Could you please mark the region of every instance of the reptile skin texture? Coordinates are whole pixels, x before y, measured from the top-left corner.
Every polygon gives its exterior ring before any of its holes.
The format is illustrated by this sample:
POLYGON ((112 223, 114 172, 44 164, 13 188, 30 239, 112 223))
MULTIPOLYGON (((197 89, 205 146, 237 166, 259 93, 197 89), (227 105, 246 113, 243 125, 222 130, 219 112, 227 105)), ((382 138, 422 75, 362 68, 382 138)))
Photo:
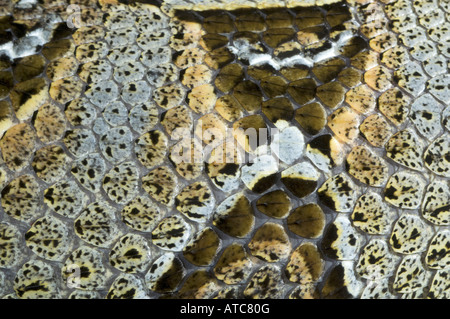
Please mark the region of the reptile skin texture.
POLYGON ((146 299, 237 299, 448 299, 450 295, 450 0, 201 0, 0 0, 0 298, 13 299, 146 299))

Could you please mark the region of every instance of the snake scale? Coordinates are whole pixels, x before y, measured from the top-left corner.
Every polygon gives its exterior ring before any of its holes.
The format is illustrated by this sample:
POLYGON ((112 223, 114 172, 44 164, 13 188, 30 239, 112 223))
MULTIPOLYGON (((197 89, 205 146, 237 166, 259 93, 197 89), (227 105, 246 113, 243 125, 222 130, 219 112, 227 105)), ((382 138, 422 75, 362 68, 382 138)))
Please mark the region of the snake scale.
POLYGON ((0 298, 289 298, 293 299, 340 298, 450 298, 450 72, 450 1, 444 0, 175 0, 0 0, 0 298))

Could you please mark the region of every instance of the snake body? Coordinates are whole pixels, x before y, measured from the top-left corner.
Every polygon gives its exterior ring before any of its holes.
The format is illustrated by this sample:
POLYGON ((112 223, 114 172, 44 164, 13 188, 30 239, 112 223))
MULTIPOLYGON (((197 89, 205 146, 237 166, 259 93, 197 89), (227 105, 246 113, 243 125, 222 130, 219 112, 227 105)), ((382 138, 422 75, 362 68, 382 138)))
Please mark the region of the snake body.
POLYGON ((450 298, 450 76, 448 71, 450 51, 450 4, 448 0, 215 0, 122 1, 118 0, 0 0, 0 192, 0 297, 7 298, 359 298, 450 298))

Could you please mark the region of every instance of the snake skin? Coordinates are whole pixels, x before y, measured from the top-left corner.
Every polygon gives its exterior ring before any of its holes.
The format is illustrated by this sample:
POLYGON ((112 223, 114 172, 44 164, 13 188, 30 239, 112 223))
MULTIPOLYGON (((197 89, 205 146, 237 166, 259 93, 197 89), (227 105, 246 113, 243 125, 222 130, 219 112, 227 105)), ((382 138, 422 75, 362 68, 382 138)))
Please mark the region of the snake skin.
POLYGON ((446 0, 264 0, 166 0, 135 1, 107 0, 0 0, 0 298, 153 298, 267 298, 446 299, 450 297, 450 52, 450 2, 446 0), (240 129, 268 130, 275 134, 253 146, 240 129), (196 161, 188 152, 188 161, 179 161, 176 155, 193 150, 201 159, 196 161))

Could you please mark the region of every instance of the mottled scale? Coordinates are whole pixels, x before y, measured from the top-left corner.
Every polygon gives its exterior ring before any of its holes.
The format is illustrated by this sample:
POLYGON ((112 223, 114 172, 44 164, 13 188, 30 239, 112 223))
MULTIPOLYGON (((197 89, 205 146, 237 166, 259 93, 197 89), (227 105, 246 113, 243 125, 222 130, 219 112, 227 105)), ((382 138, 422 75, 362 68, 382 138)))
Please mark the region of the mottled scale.
POLYGON ((275 262, 286 259, 289 255, 291 251, 291 244, 287 235, 282 226, 274 223, 268 222, 257 229, 249 243, 248 246, 252 255, 268 262, 275 262))
POLYGON ((151 254, 148 240, 143 236, 135 234, 128 234, 119 238, 118 240, 109 253, 109 264, 122 272, 131 273, 144 272, 147 268, 150 262, 151 254))
POLYGON ((103 179, 103 189, 108 196, 110 200, 111 200, 119 204, 124 204, 134 198, 137 194, 139 175, 139 171, 132 162, 124 162, 114 167, 106 173, 103 179))
POLYGON ((131 142, 134 139, 130 130, 127 126, 118 126, 110 130, 99 139, 99 147, 106 159, 113 163, 121 162, 125 159, 130 155, 132 151, 132 147, 131 142))
POLYGON ((108 44, 110 48, 118 48, 129 45, 134 43, 138 35, 138 34, 137 30, 133 27, 127 27, 125 28, 117 29, 108 31, 106 32, 105 39, 106 43, 108 44))
POLYGON ((391 122, 397 126, 405 122, 407 118, 409 112, 409 108, 411 101, 409 97, 397 88, 392 89, 388 90, 379 96, 378 101, 378 108, 391 122))
POLYGON ((443 226, 450 224, 450 186, 442 181, 434 181, 427 186, 424 197, 422 201, 422 216, 429 221, 434 224, 443 226))
POLYGON ((309 242, 305 242, 298 246, 292 253, 289 261, 286 266, 285 273, 289 281, 307 286, 312 283, 318 281, 324 270, 324 262, 321 257, 321 255, 315 244, 309 242))
POLYGON ((369 45, 371 49, 378 53, 381 53, 396 46, 398 42, 397 40, 397 36, 395 33, 391 32, 387 32, 376 36, 369 41, 369 45))
POLYGON ((168 110, 161 114, 160 122, 163 127, 166 131, 169 136, 173 139, 179 139, 183 137, 186 133, 191 131, 193 126, 193 118, 192 113, 185 105, 181 105, 168 110))
POLYGON ((113 69, 111 65, 106 59, 101 59, 103 60, 98 60, 91 62, 86 63, 81 66, 77 73, 81 80, 87 83, 95 83, 109 79, 112 73, 113 69))
POLYGON ((83 26, 79 28, 72 34, 72 35, 74 42, 78 45, 86 43, 94 42, 99 41, 104 38, 105 32, 104 28, 101 26, 83 26))
POLYGON ((68 168, 69 159, 60 146, 55 145, 51 145, 42 148, 35 152, 35 155, 33 159, 32 164, 33 169, 38 177, 47 183, 51 184, 56 182, 63 178, 68 168))
POLYGON ((212 73, 208 66, 204 64, 196 64, 198 65, 191 66, 186 69, 182 72, 181 71, 180 77, 181 83, 191 89, 204 84, 211 82, 212 78, 212 73))
POLYGON ((35 219, 39 216, 41 210, 40 191, 39 185, 36 179, 31 175, 26 174, 13 179, 1 192, 1 202, 4 212, 11 217, 20 221, 29 222, 35 219))
POLYGON ((395 299, 394 295, 391 292, 389 286, 389 279, 381 279, 383 280, 374 281, 370 281, 364 289, 362 293, 360 298, 363 299, 395 299))
POLYGON ((106 81, 102 81, 98 83, 94 83, 87 86, 85 92, 85 96, 90 99, 91 103, 103 109, 106 105, 117 99, 119 95, 119 89, 116 83, 110 79, 106 81))
POLYGON ((444 107, 439 103, 429 94, 425 94, 419 98, 412 104, 410 113, 410 117, 416 127, 422 136, 425 136, 427 139, 432 140, 440 133, 441 129, 441 114, 444 107))
POLYGON ((415 209, 419 207, 423 195, 426 182, 423 178, 416 174, 405 171, 400 171, 400 172, 393 174, 389 179, 384 191, 384 197, 387 202, 397 207, 407 209, 415 209))
POLYGON ((425 151, 423 156, 425 165, 431 171, 440 176, 448 178, 450 177, 450 144, 449 133, 445 133, 439 137, 431 143, 425 151))
POLYGON ((64 181, 64 180, 51 186, 44 191, 44 203, 51 209, 55 212, 65 217, 72 218, 77 217, 81 210, 85 208, 87 204, 89 199, 87 195, 80 189, 76 182, 70 180, 64 181))
POLYGON ((158 293, 165 293, 174 291, 178 286, 184 277, 186 273, 185 267, 183 265, 182 261, 172 253, 166 253, 160 257, 156 260, 154 262, 145 276, 145 281, 146 285, 149 289, 158 293))
POLYGON ((210 214, 213 212, 215 204, 215 199, 211 190, 208 185, 204 182, 196 182, 182 189, 175 199, 175 206, 178 211, 188 218, 194 221, 201 222, 206 222, 209 218, 210 214))
POLYGON ((53 104, 49 103, 44 105, 40 107, 34 119, 34 126, 36 130, 36 135, 42 142, 47 143, 56 141, 62 137, 66 128, 66 121, 63 113, 59 107, 53 104))
POLYGON ((101 184, 101 180, 106 171, 106 164, 100 154, 96 153, 92 153, 88 155, 73 162, 71 172, 81 185, 87 189, 91 191, 96 192, 100 189, 101 184))
POLYGON ((417 96, 424 91, 426 80, 427 82, 427 77, 421 67, 417 62, 409 62, 409 63, 401 67, 394 72, 394 81, 407 92, 413 96, 417 96))
POLYGON ((450 95, 448 91, 450 87, 450 77, 446 74, 442 74, 435 77, 428 81, 426 87, 434 97, 445 103, 445 102, 450 100, 450 95))
POLYGON ((37 255, 42 258, 53 261, 61 261, 68 252, 71 245, 71 242, 69 229, 63 222, 56 218, 51 216, 45 216, 35 221, 29 230, 25 234, 25 242, 27 247, 37 255))
POLYGON ((339 263, 334 267, 332 269, 324 281, 324 284, 321 290, 322 298, 327 299, 354 299, 358 297, 363 289, 363 285, 361 281, 359 281, 353 269, 353 262, 347 261, 339 263))
POLYGON ((450 264, 450 230, 443 230, 437 232, 435 236, 432 239, 428 248, 427 253, 425 259, 426 263, 430 268, 435 269, 439 269, 441 270, 448 269, 450 264))
POLYGON ((233 145, 233 140, 228 140, 214 148, 205 160, 205 172, 216 187, 227 193, 237 188, 240 183, 240 163, 242 162, 240 150, 229 147, 233 145))
POLYGON ((107 288, 108 273, 103 263, 103 257, 101 252, 88 246, 81 246, 73 251, 62 266, 61 273, 63 281, 67 286, 69 288, 75 288, 89 291, 94 290, 102 290, 107 288))
POLYGON ((78 61, 73 57, 62 57, 51 62, 47 65, 46 74, 49 79, 53 81, 72 76, 77 72, 78 66, 78 61))
POLYGON ((342 173, 329 178, 327 181, 326 180, 318 190, 318 195, 321 202, 328 207, 338 212, 348 212, 352 211, 355 204, 358 196, 358 192, 356 187, 354 183, 344 174, 346 173, 342 173))
POLYGON ((146 81, 132 81, 123 85, 121 93, 121 97, 123 101, 129 104, 133 105, 137 104, 141 104, 148 101, 149 97, 151 96, 152 90, 149 85, 146 81))
POLYGON ((14 279, 14 293, 21 299, 56 299, 61 298, 60 289, 55 272, 52 266, 49 264, 40 260, 30 260, 23 265, 18 271, 14 279))
POLYGON ((411 169, 421 170, 423 166, 423 162, 421 156, 423 152, 423 146, 421 141, 413 131, 409 129, 405 129, 393 135, 385 145, 386 153, 387 157, 398 163, 411 169))
POLYGON ((95 147, 96 142, 96 138, 94 134, 90 130, 82 128, 78 128, 66 131, 63 140, 64 144, 71 154, 76 157, 81 157, 93 152, 95 147))
POLYGON ((140 33, 153 32, 162 29, 168 25, 168 19, 165 15, 160 12, 159 8, 153 7, 155 8, 146 12, 138 12, 140 13, 136 19, 135 25, 140 33))
POLYGON ((149 173, 142 178, 142 186, 145 191, 154 199, 159 202, 165 205, 170 207, 173 203, 176 190, 177 190, 178 180, 175 174, 169 167, 165 166, 161 166, 149 172, 149 173))
POLYGON ((116 29, 133 26, 135 22, 134 15, 130 14, 125 10, 121 10, 119 11, 111 11, 107 13, 103 16, 104 26, 109 29, 115 30, 116 29))
POLYGON ((122 221, 129 227, 135 230, 143 232, 151 232, 156 226, 159 221, 163 215, 163 211, 158 207, 146 196, 137 196, 127 203, 123 208, 121 212, 122 221))
POLYGON ((343 156, 342 147, 341 143, 330 134, 325 134, 316 137, 309 142, 306 147, 306 155, 316 167, 325 172, 330 172, 332 168, 337 166, 341 164, 343 160, 343 156))
POLYGON ((246 281, 249 277, 251 273, 252 264, 251 260, 248 255, 243 246, 237 243, 233 243, 224 249, 222 254, 219 258, 214 268, 214 273, 216 278, 224 282, 225 284, 230 285, 242 283, 246 281))
POLYGON ((424 223, 419 217, 414 215, 404 214, 398 219, 393 228, 390 238, 390 245, 395 252, 408 255, 423 252, 426 248, 431 236, 431 227, 424 223))
POLYGON ((327 257, 337 260, 354 260, 356 257, 363 242, 363 238, 351 225, 349 218, 343 215, 339 215, 328 227, 325 231, 321 244, 321 248, 327 257))
POLYGON ((186 245, 188 241, 191 236, 192 227, 181 217, 176 215, 172 215, 161 220, 161 221, 153 231, 152 234, 152 243, 158 247, 164 250, 169 251, 181 251, 186 245))
POLYGON ((153 93, 153 98, 156 104, 161 107, 165 109, 169 109, 179 105, 184 99, 185 95, 185 90, 179 83, 174 83, 155 89, 153 93))
POLYGON ((8 223, 0 223, 0 244, 3 249, 0 258, 0 267, 5 268, 12 268, 17 265, 21 261, 23 257, 22 235, 17 227, 8 223))
POLYGON ((76 49, 75 56, 77 60, 81 63, 86 63, 97 60, 103 58, 107 55, 108 51, 108 47, 106 43, 102 42, 98 41, 100 42, 96 42, 84 44, 79 45, 76 49))
POLYGON ((111 285, 105 299, 148 299, 147 293, 144 282, 140 278, 135 276, 131 274, 120 274, 114 281, 111 285))
POLYGON ((426 72, 432 77, 445 73, 447 69, 447 59, 441 55, 436 55, 428 59, 423 62, 423 66, 426 72))
POLYGON ((255 219, 254 213, 249 201, 243 193, 238 193, 228 197, 218 205, 213 216, 213 225, 230 236, 241 238, 249 234, 254 225, 255 219))
POLYGON ((93 122, 96 117, 97 113, 96 108, 85 98, 80 98, 71 101, 65 108, 65 115, 70 124, 74 126, 81 126, 79 125, 87 126, 93 122))
POLYGON ((106 106, 102 113, 103 117, 106 121, 106 122, 112 126, 116 126, 125 124, 127 120, 128 110, 124 104, 122 102, 118 101, 114 101, 106 106))
MULTIPOLYGON (((203 63, 205 59, 206 52, 199 48, 191 48, 175 53, 172 58, 173 62, 177 67, 181 69, 185 69, 194 65, 203 63)), ((204 37, 200 43, 207 50, 207 46, 211 45, 208 39, 204 37)), ((210 40, 215 43, 219 39, 214 38, 210 40)), ((219 41, 223 39, 221 35, 219 41)))
POLYGON ((169 30, 165 29, 155 31, 148 34, 141 34, 137 37, 136 42, 139 47, 144 50, 154 49, 167 45, 169 42, 171 34, 170 34, 169 30))
POLYGON ((345 98, 345 102, 349 104, 356 111, 364 114, 369 113, 375 109, 376 103, 376 99, 373 91, 366 85, 362 85, 351 89, 346 93, 345 98))
POLYGON ((200 143, 194 138, 187 137, 181 140, 171 147, 169 151, 169 158, 174 166, 176 171, 179 175, 187 180, 192 180, 200 176, 202 172, 204 167, 203 160, 203 150, 200 143))
POLYGON ((142 79, 145 73, 145 67, 139 62, 134 62, 130 61, 122 64, 115 68, 114 69, 114 78, 118 83, 122 83, 122 84, 133 81, 137 81, 142 79))
POLYGON ((386 234, 390 229, 396 213, 386 205, 379 194, 371 192, 362 195, 357 201, 352 214, 351 215, 352 224, 368 234, 386 234))
MULTIPOLYGON (((141 52, 140 48, 135 45, 130 45, 121 48, 117 48, 110 50, 107 56, 108 60, 112 63, 117 65, 121 65, 126 62, 131 61, 135 61, 141 56, 141 52)), ((145 65, 145 62, 140 59, 145 65)), ((152 53, 151 56, 153 56, 152 53)))
POLYGON ((328 127, 335 133, 336 137, 345 143, 350 143, 354 141, 357 137, 359 132, 359 128, 360 122, 359 115, 352 109, 345 106, 338 109, 331 114, 328 118, 328 127))
POLYGON ((277 266, 273 265, 264 265, 256 271, 250 280, 243 293, 246 298, 253 299, 273 299, 282 298, 283 286, 281 279, 281 270, 277 266))
POLYGON ((362 123, 359 128, 361 133, 366 139, 370 144, 376 147, 383 147, 387 141, 391 136, 394 132, 393 128, 382 115, 378 114, 372 114, 365 119, 362 123))
POLYGON ((155 166, 163 163, 167 151, 168 145, 168 138, 161 132, 156 130, 144 134, 139 137, 135 142, 135 153, 137 158, 145 167, 150 169, 155 166))
POLYGON ((103 248, 109 247, 114 241, 119 231, 116 221, 115 214, 115 209, 105 202, 94 202, 84 209, 82 212, 74 222, 74 228, 76 235, 89 244, 103 248))
POLYGON ((382 53, 381 60, 388 68, 393 69, 397 69, 410 61, 410 60, 407 49, 401 46, 395 46, 382 53))
POLYGON ((448 299, 450 295, 450 290, 448 286, 448 279, 450 275, 448 270, 438 270, 435 275, 431 282, 431 284, 427 297, 427 299, 448 299))
POLYGON ((194 130, 194 134, 203 141, 206 145, 215 146, 221 143, 226 137, 226 133, 227 127, 223 120, 217 115, 213 113, 209 113, 197 119, 197 124, 194 130))
POLYGON ((148 71, 146 75, 147 77, 148 82, 152 85, 156 87, 159 87, 166 84, 167 83, 175 81, 178 77, 178 70, 177 68, 174 64, 168 63, 166 64, 159 65, 152 69, 148 71))
POLYGON ((402 293, 411 293, 428 285, 429 275, 423 265, 421 261, 420 255, 416 254, 417 255, 411 255, 404 257, 399 266, 395 275, 393 284, 393 288, 395 292, 402 293))
POLYGON ((423 42, 427 40, 427 33, 422 27, 418 26, 417 26, 412 29, 408 29, 403 31, 399 36, 399 40, 405 45, 409 47, 412 47, 417 44, 423 42))
POLYGON ((387 163, 379 156, 374 153, 368 148, 364 146, 355 146, 347 156, 346 161, 346 166, 348 173, 359 181, 371 186, 378 187, 384 185, 388 178, 389 169, 387 163))
POLYGON ((396 265, 400 258, 390 253, 387 243, 383 240, 379 239, 373 239, 364 247, 358 259, 355 269, 358 274, 365 279, 377 281, 383 278, 392 276, 395 270, 396 265))
POLYGON ((2 152, 3 161, 10 170, 17 171, 23 169, 29 162, 33 154, 35 147, 36 134, 32 127, 26 123, 22 123, 11 127, 4 135, 0 141, 0 148, 2 152))
POLYGON ((296 196, 300 198, 305 197, 313 192, 317 188, 320 175, 318 171, 308 162, 302 162, 292 166, 281 173, 281 181, 286 187, 290 191, 296 196))
POLYGON ((128 118, 130 124, 135 131, 141 134, 145 133, 145 132, 150 130, 157 124, 158 118, 158 111, 157 106, 150 102, 148 102, 141 105, 138 105, 134 107, 129 111, 128 118))
POLYGON ((241 168, 241 178, 247 188, 256 193, 261 193, 270 188, 275 183, 277 179, 278 165, 275 159, 270 155, 263 155, 255 158, 253 162, 246 165, 241 168))

